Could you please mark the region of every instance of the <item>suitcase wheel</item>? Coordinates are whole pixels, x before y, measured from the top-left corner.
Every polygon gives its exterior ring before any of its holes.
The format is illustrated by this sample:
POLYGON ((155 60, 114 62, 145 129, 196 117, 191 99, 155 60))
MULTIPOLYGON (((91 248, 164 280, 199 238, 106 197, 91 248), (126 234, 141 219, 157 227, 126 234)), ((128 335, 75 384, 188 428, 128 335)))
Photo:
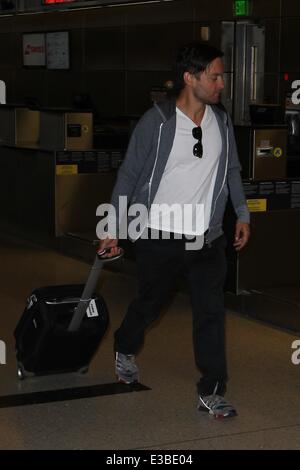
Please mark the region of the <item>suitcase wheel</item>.
POLYGON ((89 368, 87 367, 89 366, 83 366, 85 367, 81 367, 78 371, 80 374, 84 374, 88 373, 89 368))

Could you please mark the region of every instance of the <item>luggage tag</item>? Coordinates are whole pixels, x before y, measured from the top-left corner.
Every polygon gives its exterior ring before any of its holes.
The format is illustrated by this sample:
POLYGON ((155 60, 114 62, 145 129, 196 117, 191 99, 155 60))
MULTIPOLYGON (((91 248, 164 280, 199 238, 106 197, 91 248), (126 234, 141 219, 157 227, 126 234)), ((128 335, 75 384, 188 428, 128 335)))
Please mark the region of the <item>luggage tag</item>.
POLYGON ((97 308, 95 299, 92 299, 90 302, 86 311, 88 317, 90 318, 99 316, 98 310, 97 308))

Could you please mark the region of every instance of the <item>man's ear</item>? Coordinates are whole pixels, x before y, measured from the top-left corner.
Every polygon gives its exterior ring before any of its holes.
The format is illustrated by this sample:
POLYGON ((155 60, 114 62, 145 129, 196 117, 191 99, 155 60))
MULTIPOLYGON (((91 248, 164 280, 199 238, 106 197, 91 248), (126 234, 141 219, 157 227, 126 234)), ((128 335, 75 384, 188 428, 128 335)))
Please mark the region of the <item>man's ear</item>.
POLYGON ((191 85, 193 78, 193 74, 189 73, 191 72, 186 71, 185 73, 184 71, 183 78, 184 82, 187 86, 191 86, 191 85))

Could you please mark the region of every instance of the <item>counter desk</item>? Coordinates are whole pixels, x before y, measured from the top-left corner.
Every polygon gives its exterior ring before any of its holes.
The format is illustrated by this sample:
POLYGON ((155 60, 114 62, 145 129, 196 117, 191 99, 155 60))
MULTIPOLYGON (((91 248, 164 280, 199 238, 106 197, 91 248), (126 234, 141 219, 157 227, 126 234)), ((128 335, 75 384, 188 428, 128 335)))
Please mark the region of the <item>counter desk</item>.
POLYGON ((112 189, 116 179, 117 169, 122 158, 122 152, 118 150, 95 149, 82 151, 50 150, 43 150, 35 144, 27 143, 23 146, 11 145, 2 145, 0 149, 0 200, 1 220, 14 226, 21 234, 26 232, 57 237, 72 232, 95 232, 97 222, 96 209, 99 204, 109 202, 112 189))
POLYGON ((228 241, 228 274, 226 287, 227 295, 227 306, 245 314, 278 326, 300 332, 300 228, 300 178, 287 178, 283 179, 258 181, 244 181, 244 189, 251 214, 251 235, 248 246, 237 254, 233 248, 233 243, 235 219, 232 206, 228 204, 224 227, 228 241))

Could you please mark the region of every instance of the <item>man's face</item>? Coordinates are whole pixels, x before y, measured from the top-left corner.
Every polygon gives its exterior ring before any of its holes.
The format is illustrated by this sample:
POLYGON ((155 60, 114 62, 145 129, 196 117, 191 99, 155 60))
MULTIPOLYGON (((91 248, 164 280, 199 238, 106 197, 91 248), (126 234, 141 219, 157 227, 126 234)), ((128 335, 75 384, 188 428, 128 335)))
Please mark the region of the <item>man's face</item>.
POLYGON ((223 62, 221 58, 216 58, 211 62, 205 70, 194 75, 193 76, 192 84, 191 84, 194 97, 204 104, 215 104, 219 102, 220 98, 220 94, 224 87, 224 80, 223 76, 224 72, 224 66, 223 62))

